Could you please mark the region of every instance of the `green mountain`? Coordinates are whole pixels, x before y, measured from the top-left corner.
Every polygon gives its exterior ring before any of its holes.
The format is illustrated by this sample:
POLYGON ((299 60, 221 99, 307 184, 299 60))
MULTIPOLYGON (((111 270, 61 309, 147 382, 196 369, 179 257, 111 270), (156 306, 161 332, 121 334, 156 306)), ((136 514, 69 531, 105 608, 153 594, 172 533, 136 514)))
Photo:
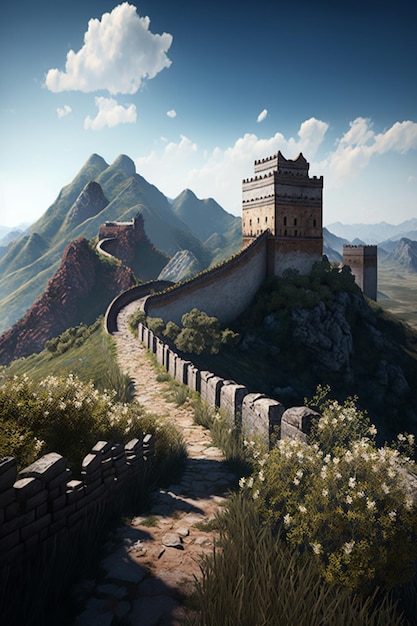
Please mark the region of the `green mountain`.
MULTIPOLYGON (((69 184, 62 188, 54 202, 38 220, 28 229, 23 237, 14 240, 0 252, 0 333, 8 328, 24 315, 35 300, 45 291, 47 283, 59 266, 66 245, 79 237, 90 239, 97 236, 101 224, 108 221, 130 221, 138 213, 142 213, 146 233, 153 245, 168 257, 173 257, 178 251, 189 250, 197 260, 201 270, 219 261, 219 251, 225 259, 229 254, 229 245, 234 236, 233 229, 226 233, 228 218, 230 223, 240 222, 239 218, 230 216, 213 201, 209 201, 207 206, 215 215, 216 233, 222 222, 222 236, 227 238, 221 251, 204 244, 198 234, 175 212, 166 196, 137 173, 134 162, 126 155, 121 155, 110 165, 99 155, 93 154, 69 184)), ((136 259, 135 270, 141 261, 136 259)), ((161 268, 155 267, 158 274, 161 268)))

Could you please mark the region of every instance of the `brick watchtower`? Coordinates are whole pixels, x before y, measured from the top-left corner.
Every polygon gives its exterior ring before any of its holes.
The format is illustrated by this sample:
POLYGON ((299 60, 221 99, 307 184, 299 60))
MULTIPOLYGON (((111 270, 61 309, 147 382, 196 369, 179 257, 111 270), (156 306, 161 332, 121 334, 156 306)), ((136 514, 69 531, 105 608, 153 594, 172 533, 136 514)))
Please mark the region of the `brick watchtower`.
POLYGON ((308 273, 313 263, 322 258, 323 243, 322 232, 322 201, 323 177, 309 177, 309 164, 301 153, 295 160, 288 160, 279 152, 273 156, 254 162, 255 177, 243 180, 242 191, 242 224, 243 248, 265 231, 269 231, 268 246, 268 273, 278 275, 288 268, 298 269, 302 273, 308 273))
POLYGON ((349 266, 355 278, 355 281, 366 296, 376 301, 377 299, 377 245, 343 245, 343 265, 349 266))

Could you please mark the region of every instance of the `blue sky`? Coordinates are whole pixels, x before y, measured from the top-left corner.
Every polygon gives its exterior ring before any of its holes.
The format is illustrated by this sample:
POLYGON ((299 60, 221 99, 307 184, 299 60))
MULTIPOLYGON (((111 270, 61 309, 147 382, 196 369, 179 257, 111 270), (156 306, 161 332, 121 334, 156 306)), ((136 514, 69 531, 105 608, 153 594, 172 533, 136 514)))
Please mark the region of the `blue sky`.
POLYGON ((110 163, 122 152, 135 160, 137 171, 171 198, 188 186, 200 197, 213 197, 229 212, 241 215, 241 180, 253 174, 253 161, 281 150, 287 158, 295 158, 301 150, 310 163, 310 174, 324 176, 324 223, 386 222, 395 223, 417 216, 417 48, 415 4, 408 1, 296 2, 252 3, 213 0, 209 3, 163 0, 117 3, 104 0, 74 0, 70 2, 20 0, 3 8, 0 30, 1 63, 0 146, 0 224, 10 226, 37 219, 94 152, 110 163))

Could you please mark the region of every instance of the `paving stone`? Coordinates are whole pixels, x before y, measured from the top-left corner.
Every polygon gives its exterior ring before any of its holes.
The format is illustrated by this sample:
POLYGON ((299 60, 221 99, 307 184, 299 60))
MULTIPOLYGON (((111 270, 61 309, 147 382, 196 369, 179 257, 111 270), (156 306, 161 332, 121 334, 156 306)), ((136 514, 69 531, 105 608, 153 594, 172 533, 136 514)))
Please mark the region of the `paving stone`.
POLYGON ((118 551, 106 557, 101 563, 102 567, 107 571, 106 578, 124 582, 139 583, 144 578, 147 573, 146 569, 136 563, 126 554, 125 550, 118 550, 118 551))
POLYGON ((170 547, 182 550, 184 549, 183 543, 181 538, 178 533, 166 533, 162 538, 162 544, 167 547, 170 547))

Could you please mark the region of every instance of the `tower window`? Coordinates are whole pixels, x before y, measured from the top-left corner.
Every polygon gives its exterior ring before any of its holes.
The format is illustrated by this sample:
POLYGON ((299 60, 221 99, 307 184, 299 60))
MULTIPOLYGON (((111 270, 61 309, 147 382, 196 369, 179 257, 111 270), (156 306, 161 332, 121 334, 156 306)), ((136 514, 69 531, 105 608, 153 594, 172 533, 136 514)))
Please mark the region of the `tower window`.
POLYGON ((267 223, 268 219, 269 218, 265 217, 265 223, 267 223))
POLYGON ((287 224, 287 219, 286 215, 283 219, 283 225, 286 226, 287 224))
POLYGON ((259 224, 260 220, 259 216, 257 219, 257 223, 259 224))
POLYGON ((287 236, 287 229, 285 229, 284 232, 284 236, 287 236))
POLYGON ((252 226, 252 219, 249 220, 249 225, 252 226))
POLYGON ((296 230, 295 228, 294 235, 295 236, 299 235, 298 234, 297 228, 296 230))
POLYGON ((297 224, 297 218, 294 218, 294 226, 298 225, 297 224))

